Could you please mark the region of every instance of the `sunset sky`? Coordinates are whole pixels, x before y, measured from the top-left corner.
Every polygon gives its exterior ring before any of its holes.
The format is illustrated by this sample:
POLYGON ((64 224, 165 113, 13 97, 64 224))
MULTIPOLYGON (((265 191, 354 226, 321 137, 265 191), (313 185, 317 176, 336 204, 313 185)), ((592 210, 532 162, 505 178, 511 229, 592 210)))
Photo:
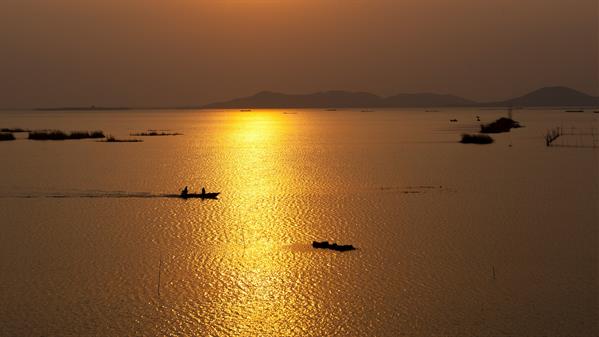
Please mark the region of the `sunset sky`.
POLYGON ((366 91, 385 96, 403 92, 427 92, 450 93, 477 100, 495 100, 523 94, 543 86, 564 85, 599 96, 599 13, 598 0, 242 0, 1 0, 0 5, 0 108, 78 105, 179 106, 203 104, 268 90, 292 93, 306 93, 330 89, 366 91))

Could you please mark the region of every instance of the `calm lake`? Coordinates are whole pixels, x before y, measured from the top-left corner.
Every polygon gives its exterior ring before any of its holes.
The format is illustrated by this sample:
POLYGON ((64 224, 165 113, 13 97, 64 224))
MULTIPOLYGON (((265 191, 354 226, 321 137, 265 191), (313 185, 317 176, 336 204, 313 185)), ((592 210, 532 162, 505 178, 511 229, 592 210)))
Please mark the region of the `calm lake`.
POLYGON ((31 141, 25 133, 15 134, 18 140, 0 142, 0 336, 553 336, 599 336, 599 148, 579 146, 599 144, 599 137, 564 136, 555 143, 572 147, 546 147, 544 135, 551 128, 599 129, 599 113, 570 113, 559 110, 514 110, 514 118, 526 127, 493 136, 493 145, 458 144, 462 132, 478 132, 479 125, 507 115, 507 110, 461 109, 402 109, 365 112, 341 108, 337 111, 304 110, 204 111, 199 110, 46 112, 38 111, 0 111, 0 126, 32 129, 101 130, 118 138, 142 138, 141 143, 103 143, 92 140, 31 141), (218 200, 185 200, 166 196, 178 193, 186 185, 194 192, 204 187, 209 192, 222 192, 218 200), (343 253, 311 248, 312 240, 353 244, 358 250, 343 253), (183 133, 179 136, 129 137, 129 133, 156 130, 183 133))

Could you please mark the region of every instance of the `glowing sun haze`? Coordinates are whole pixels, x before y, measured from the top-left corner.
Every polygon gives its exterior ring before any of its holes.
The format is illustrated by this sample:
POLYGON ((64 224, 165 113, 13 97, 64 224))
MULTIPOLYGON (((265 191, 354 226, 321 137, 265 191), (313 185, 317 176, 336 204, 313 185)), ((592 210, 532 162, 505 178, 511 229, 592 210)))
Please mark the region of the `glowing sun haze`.
POLYGON ((382 95, 404 92, 428 92, 451 93, 478 100, 504 99, 544 86, 565 85, 598 96, 598 50, 599 12, 597 0, 322 0, 1 0, 0 5, 0 107, 20 107, 82 105, 168 106, 202 104, 268 90, 292 93, 303 93, 333 89, 367 91, 382 95))

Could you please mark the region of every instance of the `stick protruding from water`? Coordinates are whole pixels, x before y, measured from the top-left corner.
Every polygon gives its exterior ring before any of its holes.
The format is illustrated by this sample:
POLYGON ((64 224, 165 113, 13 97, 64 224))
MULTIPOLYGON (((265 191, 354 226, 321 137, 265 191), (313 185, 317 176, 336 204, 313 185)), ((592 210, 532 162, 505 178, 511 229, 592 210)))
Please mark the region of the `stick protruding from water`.
POLYGON ((157 288, 157 294, 159 299, 161 295, 160 291, 161 285, 161 275, 162 263, 163 263, 162 259, 162 255, 160 252, 159 267, 158 273, 157 288))

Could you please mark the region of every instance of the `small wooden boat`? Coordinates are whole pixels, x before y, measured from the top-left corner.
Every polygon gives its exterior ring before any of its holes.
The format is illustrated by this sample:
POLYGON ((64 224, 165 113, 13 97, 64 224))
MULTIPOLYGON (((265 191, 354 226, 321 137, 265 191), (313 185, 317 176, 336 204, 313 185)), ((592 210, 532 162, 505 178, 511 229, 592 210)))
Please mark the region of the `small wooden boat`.
POLYGON ((355 250, 356 248, 352 245, 339 245, 336 243, 332 243, 332 244, 327 241, 319 242, 315 241, 314 240, 312 244, 313 248, 326 249, 327 249, 344 252, 345 251, 355 250))
POLYGON ((217 198, 220 193, 221 192, 214 192, 210 193, 191 193, 185 194, 181 193, 179 197, 183 199, 217 199, 217 198))

